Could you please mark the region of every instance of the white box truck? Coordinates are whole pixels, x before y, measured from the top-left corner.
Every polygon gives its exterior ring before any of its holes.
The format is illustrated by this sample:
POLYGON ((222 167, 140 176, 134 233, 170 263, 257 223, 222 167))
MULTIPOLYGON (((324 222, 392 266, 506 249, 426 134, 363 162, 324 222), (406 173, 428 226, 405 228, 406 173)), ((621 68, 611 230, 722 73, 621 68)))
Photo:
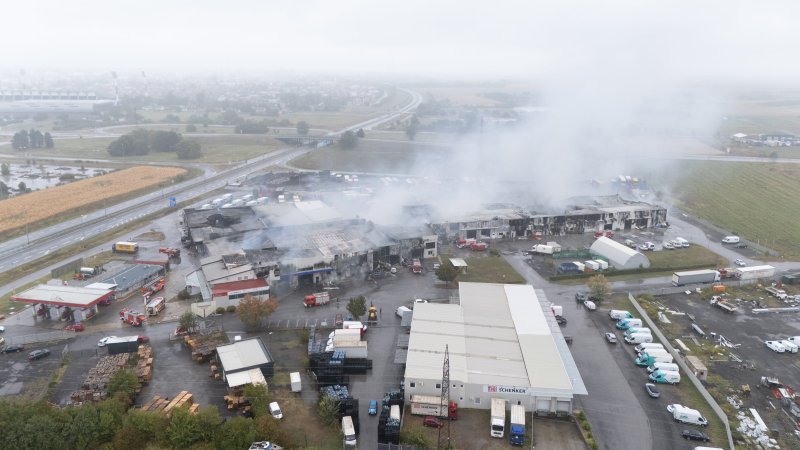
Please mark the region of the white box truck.
POLYGON ((787 340, 780 340, 782 341, 778 341, 785 347, 787 353, 798 353, 798 344, 797 346, 794 342, 787 340))
POLYGON ((291 372, 290 374, 291 390, 293 392, 300 392, 301 390, 301 377, 299 372, 291 372))
POLYGON ((505 420, 505 415, 506 411, 505 406, 505 400, 496 398, 491 398, 491 405, 490 428, 490 437, 504 438, 505 420))
POLYGON ((342 430, 344 443, 345 447, 352 448, 357 448, 357 440, 353 423, 351 416, 344 416, 342 419, 342 430))
POLYGON ((632 328, 628 328, 624 333, 624 336, 629 336, 633 334, 652 334, 652 331, 647 327, 630 327, 632 328))
POLYGON ((770 278, 774 276, 775 267, 768 265, 759 265, 761 266, 740 267, 735 269, 734 273, 735 277, 741 280, 756 280, 762 278, 770 278))
POLYGON ((673 405, 673 419, 678 422, 694 425, 704 426, 704 427, 708 425, 707 419, 701 415, 699 411, 680 405, 673 405))
POLYGON ((684 271, 673 273, 672 280, 672 284, 675 286, 681 286, 689 284, 707 283, 711 283, 720 281, 720 274, 717 270, 707 269, 702 270, 684 271))

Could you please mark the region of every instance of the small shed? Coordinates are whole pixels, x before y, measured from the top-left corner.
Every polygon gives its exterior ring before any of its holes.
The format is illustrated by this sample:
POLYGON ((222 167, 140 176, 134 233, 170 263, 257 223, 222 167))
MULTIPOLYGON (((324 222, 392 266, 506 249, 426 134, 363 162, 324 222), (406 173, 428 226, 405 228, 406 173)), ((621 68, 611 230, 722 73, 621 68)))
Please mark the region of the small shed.
POLYGON ((274 369, 274 361, 269 351, 260 338, 253 338, 235 342, 231 344, 217 347, 217 358, 222 375, 222 379, 228 383, 229 387, 233 387, 248 384, 258 384, 265 383, 265 378, 273 377, 274 369))
POLYGON ((449 260, 452 265, 461 272, 461 273, 466 274, 467 269, 468 265, 464 259, 462 258, 450 258, 449 260))
POLYGON ((686 362, 690 369, 695 375, 701 381, 705 382, 708 374, 708 369, 704 364, 698 357, 694 356, 686 356, 686 362))

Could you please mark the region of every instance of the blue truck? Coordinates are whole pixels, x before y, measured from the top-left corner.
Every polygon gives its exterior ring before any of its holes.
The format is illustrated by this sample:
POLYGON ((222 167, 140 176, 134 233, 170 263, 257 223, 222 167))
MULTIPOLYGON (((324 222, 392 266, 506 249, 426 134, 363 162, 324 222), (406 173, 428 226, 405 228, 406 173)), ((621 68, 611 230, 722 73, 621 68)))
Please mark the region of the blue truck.
POLYGON ((512 445, 523 446, 525 441, 525 431, 526 427, 525 422, 525 408, 521 405, 511 405, 511 417, 509 438, 512 445))

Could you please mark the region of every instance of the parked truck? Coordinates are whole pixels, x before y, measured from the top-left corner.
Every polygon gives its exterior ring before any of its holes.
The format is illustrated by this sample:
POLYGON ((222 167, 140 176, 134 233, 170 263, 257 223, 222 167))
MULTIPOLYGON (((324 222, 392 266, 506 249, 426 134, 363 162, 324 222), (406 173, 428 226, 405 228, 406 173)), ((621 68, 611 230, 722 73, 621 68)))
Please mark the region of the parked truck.
POLYGON ((681 286, 689 284, 708 283, 718 282, 720 279, 720 274, 717 270, 705 269, 703 270, 685 271, 673 273, 672 280, 672 284, 676 286, 681 286))
POLYGON ((412 273, 417 274, 421 274, 422 272, 422 267, 421 263, 419 259, 413 259, 412 264, 412 273))
POLYGON ((652 334, 652 332, 650 328, 646 327, 632 327, 628 329, 624 332, 624 336, 630 336, 634 334, 652 334))
POLYGON ((777 298, 782 299, 780 300, 786 299, 787 295, 785 291, 784 290, 773 287, 767 287, 766 290, 769 294, 777 298))
POLYGON ((457 420, 458 416, 458 405, 453 401, 449 401, 449 408, 446 403, 442 403, 442 398, 437 396, 411 395, 411 414, 415 415, 432 416, 452 420, 457 420))
POLYGON ((657 362, 652 365, 647 367, 647 372, 652 373, 658 370, 674 372, 679 372, 679 367, 676 363, 657 362))
POLYGON ((330 301, 330 297, 328 292, 319 292, 321 293, 316 293, 305 296, 304 299, 303 306, 307 308, 312 307, 327 305, 330 301))
POLYGON ((505 406, 505 400, 497 398, 491 398, 490 433, 491 437, 504 438, 505 422, 505 415, 506 411, 505 406))
POLYGON ((342 429, 344 445, 347 448, 357 448, 357 440, 355 430, 351 416, 343 416, 342 419, 342 429))
POLYGON ((300 372, 291 372, 290 374, 291 392, 300 392, 302 389, 302 384, 301 379, 300 372))
POLYGON ((141 326, 146 319, 145 315, 129 308, 125 308, 119 312, 119 316, 122 321, 136 327, 141 326))
POLYGON ((137 243, 124 241, 120 241, 112 244, 112 253, 124 253, 133 254, 137 253, 139 248, 137 243))
POLYGON ((664 349, 663 344, 659 343, 646 343, 638 345, 634 348, 637 353, 641 353, 645 352, 649 349, 657 349, 662 350, 664 349))
POLYGON ((761 266, 740 267, 735 269, 735 277, 741 280, 755 280, 763 278, 770 278, 774 276, 775 267, 768 265, 759 265, 761 266))
POLYGON ((734 313, 738 308, 737 306, 730 303, 726 301, 719 296, 713 296, 710 300, 710 304, 719 308, 728 313, 734 313))
POLYGON ((476 243, 472 243, 470 247, 474 251, 484 251, 488 248, 488 244, 487 244, 483 242, 474 242, 476 243))
POLYGON ((509 435, 510 443, 513 445, 520 446, 524 445, 526 424, 525 423, 525 408, 521 405, 511 405, 511 418, 509 435))
POLYGON ((159 313, 165 309, 165 301, 164 297, 155 297, 147 303, 146 308, 145 307, 148 316, 155 316, 159 315, 159 313))
POLYGON ((647 334, 641 333, 643 334, 635 334, 628 336, 624 336, 624 341, 628 344, 635 345, 633 344, 652 343, 653 338, 651 334, 647 334))

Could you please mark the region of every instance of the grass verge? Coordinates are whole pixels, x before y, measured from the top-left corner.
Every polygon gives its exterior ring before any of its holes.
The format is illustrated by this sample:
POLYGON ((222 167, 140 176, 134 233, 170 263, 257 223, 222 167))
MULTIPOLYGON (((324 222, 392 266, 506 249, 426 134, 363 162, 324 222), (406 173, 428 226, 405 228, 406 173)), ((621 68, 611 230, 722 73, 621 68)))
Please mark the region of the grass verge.
POLYGON ((489 283, 520 284, 525 283, 524 278, 503 258, 499 256, 488 256, 482 257, 464 258, 468 265, 467 273, 459 275, 457 281, 489 283))

